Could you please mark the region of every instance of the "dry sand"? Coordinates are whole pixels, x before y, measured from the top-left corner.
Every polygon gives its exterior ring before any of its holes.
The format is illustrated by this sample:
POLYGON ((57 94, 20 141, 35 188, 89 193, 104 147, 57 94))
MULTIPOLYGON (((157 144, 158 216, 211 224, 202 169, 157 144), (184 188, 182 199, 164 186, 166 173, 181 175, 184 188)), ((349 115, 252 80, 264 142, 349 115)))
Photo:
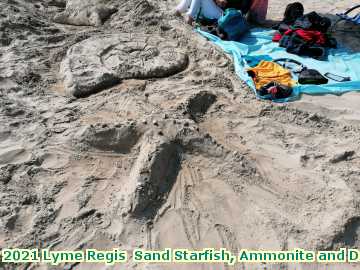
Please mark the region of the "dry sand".
MULTIPOLYGON (((286 250, 298 247, 309 249, 335 249, 341 247, 360 247, 360 94, 352 93, 341 96, 303 97, 300 101, 281 105, 256 100, 253 94, 234 74, 231 59, 172 14, 176 1, 134 0, 44 0, 40 1, 2 0, 0 6, 0 247, 47 247, 59 250, 71 250, 92 248, 107 249, 118 247, 129 251, 141 247, 149 249, 223 247, 236 251, 242 248, 286 250)), ((344 10, 355 3, 348 1, 303 1, 307 9, 329 14, 344 10)), ((358 269, 356 265, 337 266, 315 265, 264 265, 237 265, 234 269, 358 269)), ((0 264, 0 269, 125 269, 121 266, 74 264, 56 267, 31 265, 15 266, 0 264)), ((126 269, 215 269, 210 265, 147 265, 128 262, 126 269)), ((269 19, 280 19, 288 1, 270 1, 269 19)), ((350 35, 345 32, 338 37, 352 48, 359 49, 359 32, 350 35)), ((218 265, 216 269, 230 269, 224 265, 218 265)), ((341 24, 340 28, 350 29, 348 25, 341 24)))

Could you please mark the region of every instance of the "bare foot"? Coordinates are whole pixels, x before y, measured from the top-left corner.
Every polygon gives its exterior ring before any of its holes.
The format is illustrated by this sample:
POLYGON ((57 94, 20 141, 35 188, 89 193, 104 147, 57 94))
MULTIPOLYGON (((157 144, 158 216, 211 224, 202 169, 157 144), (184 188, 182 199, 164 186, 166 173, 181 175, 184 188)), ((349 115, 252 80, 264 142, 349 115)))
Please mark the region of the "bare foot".
POLYGON ((187 16, 185 20, 186 23, 190 25, 193 25, 194 20, 191 16, 187 16))
POLYGON ((174 13, 175 16, 180 17, 182 16, 180 11, 176 10, 174 13))

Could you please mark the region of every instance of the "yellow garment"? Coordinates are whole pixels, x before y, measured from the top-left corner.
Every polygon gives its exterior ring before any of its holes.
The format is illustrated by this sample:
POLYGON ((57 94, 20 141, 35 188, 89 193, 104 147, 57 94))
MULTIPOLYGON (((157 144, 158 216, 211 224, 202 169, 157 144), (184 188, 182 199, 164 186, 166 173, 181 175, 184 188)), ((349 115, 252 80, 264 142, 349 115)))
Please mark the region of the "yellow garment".
POLYGON ((292 79, 291 72, 278 64, 273 62, 265 61, 261 61, 256 67, 248 69, 248 71, 252 71, 255 75, 253 78, 254 84, 255 82, 256 89, 260 89, 263 86, 271 82, 277 82, 283 85, 285 85, 291 87, 295 85, 295 81, 293 80, 292 79))

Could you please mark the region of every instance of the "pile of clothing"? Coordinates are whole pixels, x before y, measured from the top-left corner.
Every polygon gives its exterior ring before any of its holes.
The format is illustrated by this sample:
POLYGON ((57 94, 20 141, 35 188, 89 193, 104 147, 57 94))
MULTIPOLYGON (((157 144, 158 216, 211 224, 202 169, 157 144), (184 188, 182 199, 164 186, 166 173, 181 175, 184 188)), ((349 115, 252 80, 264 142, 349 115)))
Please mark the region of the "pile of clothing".
MULTIPOLYGON (((326 58, 326 48, 336 48, 337 44, 336 40, 330 36, 327 32, 331 25, 330 19, 321 16, 315 12, 304 15, 304 7, 299 1, 288 5, 285 12, 283 21, 275 27, 277 31, 273 37, 273 42, 279 42, 280 46, 286 48, 287 52, 301 56, 306 56, 321 60, 326 58)), ((302 84, 312 84, 316 85, 328 83, 328 79, 315 69, 309 69, 293 59, 274 59, 271 61, 262 61, 254 67, 247 70, 248 75, 252 78, 258 94, 264 98, 275 99, 283 99, 292 96, 293 88, 297 83, 302 84)))
POLYGON ((321 61, 326 58, 328 48, 337 48, 337 42, 335 38, 331 37, 331 35, 327 33, 331 25, 331 19, 321 16, 315 12, 312 12, 304 15, 304 8, 302 4, 298 2, 287 5, 283 21, 274 28, 277 30, 273 38, 273 42, 279 42, 279 46, 286 48, 287 52, 298 55, 311 57, 321 61))
POLYGON ((257 91, 260 96, 265 97, 269 99, 281 99, 289 97, 292 93, 292 88, 296 83, 292 77, 291 71, 285 68, 274 62, 266 61, 262 60, 257 66, 252 68, 248 69, 248 75, 252 78, 255 85, 257 91))
MULTIPOLYGON (((317 95, 332 94, 338 95, 352 91, 360 91, 360 53, 353 53, 345 49, 336 49, 328 50, 329 47, 336 47, 336 40, 331 38, 327 33, 331 25, 330 20, 314 12, 304 15, 304 9, 301 3, 297 2, 289 5, 286 10, 283 21, 275 27, 278 31, 275 37, 273 30, 258 28, 249 29, 248 33, 244 33, 237 42, 229 42, 206 31, 196 30, 233 57, 236 74, 249 85, 259 98, 275 100, 277 102, 285 102, 297 99, 303 94, 317 95), (277 48, 278 44, 271 42, 272 37, 287 48, 277 48), (322 61, 315 59, 324 57, 324 50, 327 50, 328 57, 322 61), (289 54, 290 51, 300 55, 289 54), (311 57, 302 57, 306 55, 311 57)), ((242 18, 235 11, 227 14, 230 18, 227 18, 228 26, 234 26, 232 18, 242 18), (233 14, 237 16, 229 16, 233 14)), ((236 28, 228 27, 231 31, 236 28)))
POLYGON ((264 98, 271 99, 282 99, 290 97, 293 92, 293 87, 298 84, 305 85, 318 85, 327 84, 331 78, 331 80, 339 82, 346 82, 351 80, 350 77, 344 77, 334 74, 328 72, 323 75, 317 70, 308 68, 301 63, 293 59, 285 58, 281 58, 268 61, 263 60, 254 67, 248 69, 247 72, 253 81, 258 94, 264 98))

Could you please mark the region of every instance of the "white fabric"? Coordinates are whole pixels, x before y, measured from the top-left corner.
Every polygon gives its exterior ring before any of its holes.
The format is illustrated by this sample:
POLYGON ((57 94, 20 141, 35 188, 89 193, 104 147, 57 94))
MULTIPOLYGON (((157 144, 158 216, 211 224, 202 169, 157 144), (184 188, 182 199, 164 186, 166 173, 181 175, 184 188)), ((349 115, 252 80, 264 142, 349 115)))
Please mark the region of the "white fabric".
POLYGON ((199 12, 201 9, 201 14, 205 17, 211 19, 216 19, 220 18, 223 12, 223 10, 218 6, 216 4, 213 0, 181 0, 180 4, 177 6, 176 10, 182 13, 186 13, 194 19, 196 19, 199 12))

